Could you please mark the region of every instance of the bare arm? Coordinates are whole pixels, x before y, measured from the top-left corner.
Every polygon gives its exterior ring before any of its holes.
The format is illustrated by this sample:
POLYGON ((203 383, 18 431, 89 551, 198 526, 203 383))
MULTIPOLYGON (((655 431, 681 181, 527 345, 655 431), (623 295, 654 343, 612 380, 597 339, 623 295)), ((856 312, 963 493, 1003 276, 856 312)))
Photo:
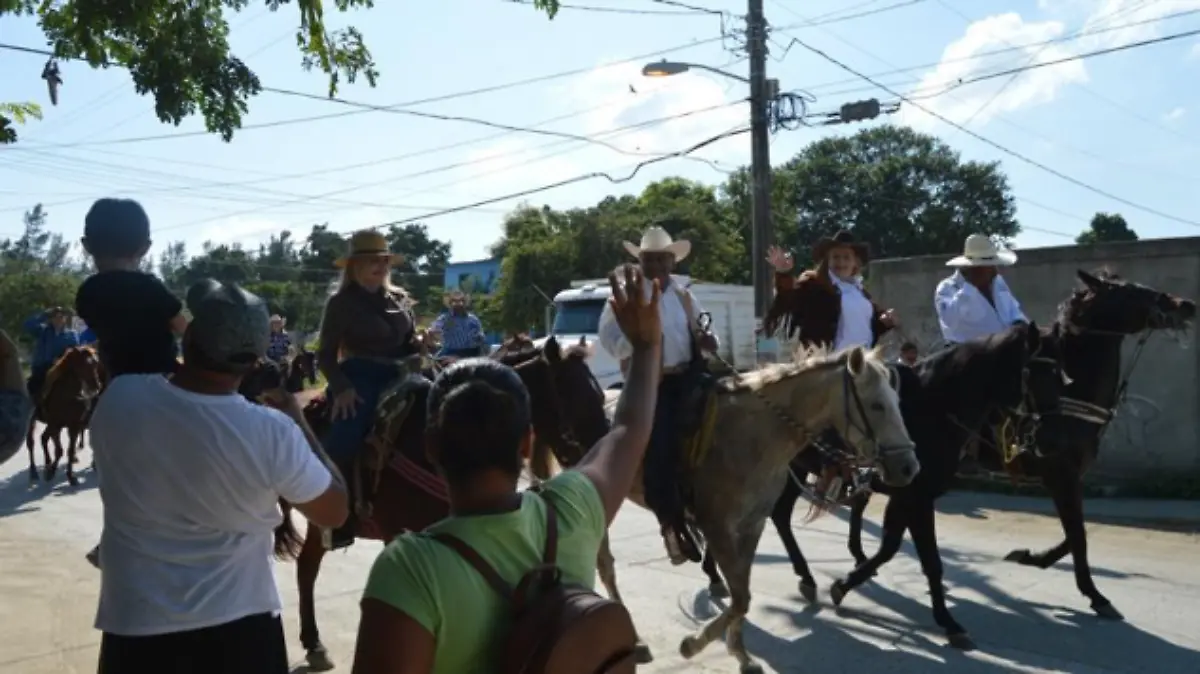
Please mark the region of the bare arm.
POLYGON ((433 669, 436 643, 434 636, 419 623, 403 612, 381 601, 367 597, 361 601, 361 617, 356 646, 352 674, 429 674, 433 669))
POLYGON ((590 479, 595 486, 603 504, 607 523, 611 523, 624 500, 628 495, 642 462, 651 432, 661 371, 661 343, 634 346, 625 381, 614 417, 612 429, 591 448, 576 469, 590 479))

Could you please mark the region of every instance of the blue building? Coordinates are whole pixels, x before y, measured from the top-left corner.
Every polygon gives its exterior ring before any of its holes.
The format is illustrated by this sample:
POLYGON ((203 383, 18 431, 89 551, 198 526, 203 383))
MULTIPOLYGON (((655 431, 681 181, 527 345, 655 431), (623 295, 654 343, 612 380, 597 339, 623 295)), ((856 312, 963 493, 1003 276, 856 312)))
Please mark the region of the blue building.
POLYGON ((489 258, 479 260, 449 263, 445 269, 443 286, 446 290, 457 289, 472 295, 491 295, 496 289, 499 277, 501 262, 500 258, 489 258))

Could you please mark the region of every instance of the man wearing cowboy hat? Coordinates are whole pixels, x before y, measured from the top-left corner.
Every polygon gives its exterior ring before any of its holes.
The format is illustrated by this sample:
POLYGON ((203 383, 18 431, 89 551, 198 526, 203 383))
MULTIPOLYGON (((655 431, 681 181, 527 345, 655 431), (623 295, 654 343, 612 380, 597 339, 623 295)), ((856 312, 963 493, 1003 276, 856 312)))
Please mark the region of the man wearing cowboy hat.
POLYGON ((34 347, 31 357, 31 372, 27 385, 30 396, 35 401, 39 400, 39 396, 47 374, 56 361, 70 348, 80 345, 78 333, 69 326, 70 310, 62 307, 54 307, 26 319, 24 326, 29 335, 34 338, 34 347))
POLYGON ((430 327, 430 332, 441 336, 442 347, 438 357, 466 358, 480 356, 482 348, 486 340, 481 322, 477 316, 468 310, 469 297, 462 290, 452 290, 447 293, 444 302, 448 310, 439 315, 430 327))
POLYGON ((270 316, 270 342, 266 354, 267 358, 278 363, 282 363, 287 357, 291 348, 291 342, 290 337, 285 330, 286 323, 286 319, 277 313, 270 316))
POLYGON ((1002 332, 1014 324, 1029 322, 999 271, 999 267, 1013 265, 1018 258, 1015 254, 999 246, 985 234, 971 234, 965 241, 963 254, 948 261, 945 265, 956 269, 955 273, 939 283, 936 289, 934 301, 943 337, 950 345, 1002 332))
MULTIPOLYGON (((715 335, 699 329, 698 318, 703 311, 688 288, 682 287, 671 275, 674 266, 689 255, 692 246, 688 240, 673 241, 668 231, 655 226, 645 230, 639 246, 627 241, 623 244, 626 251, 638 260, 645 278, 657 282, 661 290, 660 310, 663 330, 663 373, 659 387, 654 426, 644 462, 644 485, 647 505, 658 517, 668 552, 673 564, 681 564, 688 560, 700 562, 699 549, 688 533, 684 517, 684 507, 675 476, 678 466, 678 419, 687 393, 696 380, 690 374, 704 369, 702 352, 715 352, 719 345, 715 335)), ((600 345, 626 368, 633 349, 622 333, 611 307, 606 305, 601 315, 598 330, 600 345)))
MULTIPOLYGON (((954 274, 940 282, 935 292, 935 305, 943 338, 951 345, 1001 332, 1015 324, 1029 322, 999 271, 998 267, 1014 265, 1017 258, 1015 254, 997 245, 988 235, 972 234, 965 240, 963 254, 948 261, 947 266, 957 269, 954 274)), ((968 475, 980 473, 978 437, 972 437, 964 449, 958 473, 968 475)), ((979 435, 983 437, 987 432, 986 423, 979 435)))

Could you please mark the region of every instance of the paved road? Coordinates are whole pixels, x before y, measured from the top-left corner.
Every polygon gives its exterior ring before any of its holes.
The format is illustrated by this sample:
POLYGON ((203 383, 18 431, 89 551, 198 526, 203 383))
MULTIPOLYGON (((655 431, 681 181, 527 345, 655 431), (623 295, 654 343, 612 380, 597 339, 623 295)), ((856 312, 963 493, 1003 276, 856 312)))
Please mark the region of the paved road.
MULTIPOLYGON (((800 540, 823 587, 820 606, 803 604, 775 534, 765 534, 752 584, 756 593, 747 629, 748 645, 771 672, 1072 672, 1139 672, 1195 674, 1200 668, 1200 538, 1192 534, 1100 524, 1091 525, 1091 551, 1099 584, 1128 618, 1127 624, 1100 623, 1075 590, 1069 566, 1043 571, 1002 563, 1001 556, 1013 547, 1044 547, 1060 539, 1057 522, 1035 512, 1038 502, 977 495, 953 495, 946 498, 939 524, 953 611, 980 643, 980 651, 964 655, 946 648, 928 613, 925 581, 909 548, 858 593, 849 597, 840 611, 830 607, 825 590, 833 576, 848 570, 844 522, 833 516, 803 528, 797 519, 800 540), (999 512, 982 506, 1001 502, 1018 510, 999 512)), ((67 674, 94 671, 98 634, 91 628, 99 575, 82 557, 100 535, 100 503, 90 472, 80 472, 87 482, 74 490, 63 483, 29 489, 22 454, 0 469, 0 674, 67 674)), ((678 643, 711 609, 698 567, 671 567, 665 560, 655 527, 646 513, 628 506, 612 527, 622 590, 657 659, 645 672, 732 672, 737 668, 718 643, 689 663, 677 654, 678 643)), ((357 601, 365 574, 379 544, 360 543, 348 552, 328 557, 318 585, 318 610, 324 638, 342 672, 348 672, 357 620, 357 601)), ((297 636, 293 566, 277 568, 286 603, 289 644, 297 663, 301 654, 297 636)), ((1119 518, 1123 506, 1107 504, 1108 515, 1119 518)), ((878 520, 877 503, 867 518, 878 520)))

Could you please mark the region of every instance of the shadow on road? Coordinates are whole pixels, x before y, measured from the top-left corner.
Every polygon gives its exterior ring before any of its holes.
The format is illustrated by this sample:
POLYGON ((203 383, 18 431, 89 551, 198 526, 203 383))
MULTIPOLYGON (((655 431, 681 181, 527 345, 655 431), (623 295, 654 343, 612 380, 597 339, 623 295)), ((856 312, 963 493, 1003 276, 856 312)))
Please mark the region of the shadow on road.
MULTIPOLYGON (((1086 499, 1084 503, 1085 518, 1088 523, 1175 533, 1200 533, 1200 508, 1191 502, 1163 501, 1139 501, 1115 499, 1086 499)), ((958 515, 977 520, 988 520, 988 510, 1037 515, 1058 519, 1049 496, 1013 496, 992 494, 984 492, 963 492, 955 491, 938 500, 937 512, 958 515)))
POLYGON ((31 483, 27 470, 23 470, 0 482, 0 518, 39 512, 41 508, 37 503, 48 496, 67 496, 92 489, 99 485, 95 472, 90 468, 77 469, 75 473, 80 482, 79 486, 73 487, 67 483, 63 467, 61 463, 52 483, 43 482, 40 477, 36 483, 31 483))

